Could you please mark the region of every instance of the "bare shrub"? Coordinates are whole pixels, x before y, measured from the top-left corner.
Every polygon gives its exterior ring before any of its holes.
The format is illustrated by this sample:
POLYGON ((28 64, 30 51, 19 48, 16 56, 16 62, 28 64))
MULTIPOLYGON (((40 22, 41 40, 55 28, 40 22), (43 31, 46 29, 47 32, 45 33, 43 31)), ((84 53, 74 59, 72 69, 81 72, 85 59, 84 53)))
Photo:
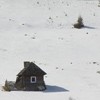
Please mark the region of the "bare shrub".
POLYGON ((4 90, 7 91, 11 91, 11 90, 8 84, 8 81, 6 79, 5 84, 3 87, 4 90))
POLYGON ((75 27, 73 28, 78 28, 79 29, 83 27, 84 27, 83 20, 84 19, 80 16, 79 16, 77 21, 78 22, 73 25, 75 27))

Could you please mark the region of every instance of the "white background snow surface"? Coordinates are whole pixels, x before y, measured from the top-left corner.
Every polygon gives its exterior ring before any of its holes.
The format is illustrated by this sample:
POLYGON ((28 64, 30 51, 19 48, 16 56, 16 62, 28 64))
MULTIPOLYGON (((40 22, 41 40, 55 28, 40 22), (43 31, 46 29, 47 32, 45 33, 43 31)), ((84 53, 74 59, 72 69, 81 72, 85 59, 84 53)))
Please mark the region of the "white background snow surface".
POLYGON ((0 86, 3 86, 6 79, 10 81, 16 81, 16 76, 20 70, 24 67, 23 64, 24 61, 30 61, 34 62, 48 74, 45 77, 45 82, 47 86, 47 90, 42 92, 31 92, 19 91, 5 92, 0 89, 0 100, 58 100, 100 100, 100 74, 96 72, 100 70, 100 13, 100 9, 98 0, 0 0, 0 86), (77 19, 81 14, 85 27, 81 29, 77 29, 73 28, 73 24, 76 23, 77 19))

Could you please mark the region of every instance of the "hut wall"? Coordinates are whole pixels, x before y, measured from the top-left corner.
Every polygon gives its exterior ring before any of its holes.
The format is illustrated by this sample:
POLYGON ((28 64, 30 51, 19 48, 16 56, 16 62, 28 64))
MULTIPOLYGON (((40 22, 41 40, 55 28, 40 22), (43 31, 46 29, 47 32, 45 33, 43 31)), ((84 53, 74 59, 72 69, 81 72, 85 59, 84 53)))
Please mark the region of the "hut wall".
POLYGON ((20 77, 18 81, 15 82, 15 87, 19 90, 23 89, 25 87, 25 83, 23 82, 24 78, 25 77, 20 77))
POLYGON ((38 91, 40 86, 41 87, 45 90, 46 88, 43 78, 43 76, 36 76, 36 83, 31 83, 30 78, 32 76, 27 76, 23 78, 24 80, 23 79, 24 86, 26 90, 32 90, 36 91, 34 90, 38 91))

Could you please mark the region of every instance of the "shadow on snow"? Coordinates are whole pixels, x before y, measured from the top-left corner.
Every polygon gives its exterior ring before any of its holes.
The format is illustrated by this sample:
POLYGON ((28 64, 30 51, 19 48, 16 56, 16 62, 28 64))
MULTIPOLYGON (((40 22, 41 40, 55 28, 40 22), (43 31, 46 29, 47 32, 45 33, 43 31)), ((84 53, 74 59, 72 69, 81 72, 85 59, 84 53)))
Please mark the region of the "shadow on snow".
POLYGON ((94 29, 95 29, 95 27, 85 26, 82 28, 94 29))
POLYGON ((47 89, 43 92, 48 92, 46 93, 51 92, 68 92, 70 91, 62 87, 56 86, 46 85, 47 89))

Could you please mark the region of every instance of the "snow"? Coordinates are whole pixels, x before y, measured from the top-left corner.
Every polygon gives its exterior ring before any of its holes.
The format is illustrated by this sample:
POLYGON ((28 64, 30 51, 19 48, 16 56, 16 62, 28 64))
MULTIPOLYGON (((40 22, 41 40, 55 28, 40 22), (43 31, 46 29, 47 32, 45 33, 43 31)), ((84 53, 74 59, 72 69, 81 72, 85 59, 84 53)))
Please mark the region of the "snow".
POLYGON ((10 81, 15 81, 17 73, 23 68, 23 61, 30 61, 34 62, 48 74, 45 77, 45 82, 47 86, 47 90, 42 92, 31 92, 19 91, 5 92, 0 89, 0 98, 3 100, 34 100, 32 99, 39 100, 78 100, 93 100, 100 99, 100 74, 96 72, 100 70, 100 44, 99 46, 100 38, 100 9, 98 0, 0 0, 0 86, 3 86, 6 79, 10 81), (85 27, 81 29, 77 29, 73 28, 73 24, 77 21, 78 16, 82 16, 85 27))

